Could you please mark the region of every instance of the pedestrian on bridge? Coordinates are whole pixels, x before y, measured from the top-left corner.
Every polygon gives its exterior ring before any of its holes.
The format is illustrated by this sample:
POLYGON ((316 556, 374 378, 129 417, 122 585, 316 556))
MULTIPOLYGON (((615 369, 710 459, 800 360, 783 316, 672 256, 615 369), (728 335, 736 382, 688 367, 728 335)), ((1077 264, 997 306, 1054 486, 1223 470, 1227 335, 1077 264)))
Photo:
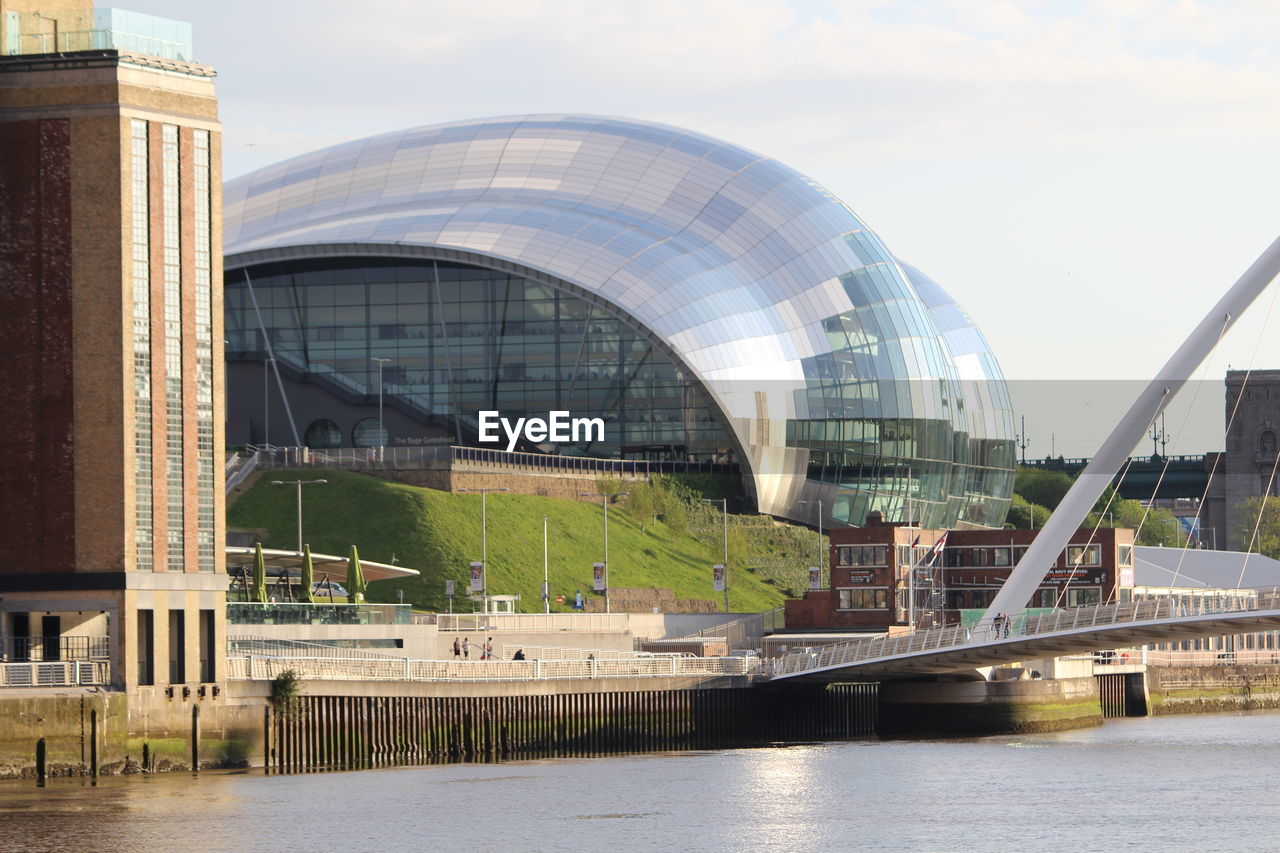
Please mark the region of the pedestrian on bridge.
POLYGON ((453 652, 454 659, 461 657, 461 644, 459 638, 455 637, 452 648, 453 652))

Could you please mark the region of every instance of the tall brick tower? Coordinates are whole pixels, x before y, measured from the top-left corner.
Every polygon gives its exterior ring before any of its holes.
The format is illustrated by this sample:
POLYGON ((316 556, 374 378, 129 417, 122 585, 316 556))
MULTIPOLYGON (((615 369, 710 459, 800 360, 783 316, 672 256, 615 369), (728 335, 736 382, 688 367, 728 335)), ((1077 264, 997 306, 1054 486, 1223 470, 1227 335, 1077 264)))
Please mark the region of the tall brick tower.
POLYGON ((192 62, 189 24, 93 6, 86 0, 0 0, 0 365, 0 393, 7 425, 0 462, 0 629, 8 660, 109 656, 111 686, 138 694, 205 694, 203 690, 165 690, 222 681, 225 640, 222 303, 220 136, 212 69, 192 62))

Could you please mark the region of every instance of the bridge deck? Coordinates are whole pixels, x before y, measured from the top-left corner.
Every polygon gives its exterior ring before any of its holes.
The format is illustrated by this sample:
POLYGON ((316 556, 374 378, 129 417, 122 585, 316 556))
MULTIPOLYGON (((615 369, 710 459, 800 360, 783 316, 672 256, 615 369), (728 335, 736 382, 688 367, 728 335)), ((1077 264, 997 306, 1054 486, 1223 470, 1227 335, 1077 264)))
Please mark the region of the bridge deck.
POLYGON ((1259 596, 1192 602, 1177 596, 1130 603, 1077 608, 1017 621, 1008 636, 970 635, 960 627, 933 629, 910 635, 829 646, 813 653, 794 653, 776 662, 770 682, 833 682, 901 680, 928 676, 970 672, 979 667, 1118 648, 1280 628, 1280 597, 1275 592, 1259 596))

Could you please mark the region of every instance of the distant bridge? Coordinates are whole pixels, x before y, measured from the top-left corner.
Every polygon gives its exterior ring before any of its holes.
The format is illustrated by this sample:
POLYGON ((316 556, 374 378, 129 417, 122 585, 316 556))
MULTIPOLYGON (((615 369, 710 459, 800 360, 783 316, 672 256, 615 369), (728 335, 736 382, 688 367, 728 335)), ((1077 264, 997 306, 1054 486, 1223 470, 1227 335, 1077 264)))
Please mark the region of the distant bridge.
MULTIPOLYGON (((1149 500, 1153 497, 1163 499, 1186 498, 1200 498, 1204 495, 1210 479, 1209 469, 1213 466, 1213 454, 1162 456, 1158 455, 1131 457, 1111 481, 1121 498, 1149 500)), ((1053 471, 1062 471, 1073 478, 1090 463, 1090 458, 1059 458, 1050 458, 1026 460, 1020 463, 1024 467, 1053 471)))
POLYGON ((1047 614, 1015 617, 1007 632, 985 624, 974 632, 960 626, 944 626, 901 635, 834 644, 809 652, 793 652, 774 662, 769 682, 845 682, 902 680, 932 675, 973 672, 977 668, 1029 660, 1211 636, 1218 636, 1280 628, 1280 588, 1265 592, 1213 597, 1172 596, 1140 599, 1132 602, 1063 609, 1047 614))

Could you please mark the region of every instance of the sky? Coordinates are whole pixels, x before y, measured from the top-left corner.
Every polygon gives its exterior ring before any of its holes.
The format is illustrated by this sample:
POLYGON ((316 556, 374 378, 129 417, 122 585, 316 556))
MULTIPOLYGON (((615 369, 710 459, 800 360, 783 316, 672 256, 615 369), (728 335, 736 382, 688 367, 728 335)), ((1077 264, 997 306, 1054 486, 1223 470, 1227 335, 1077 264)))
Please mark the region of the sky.
MULTIPOLYGON (((318 0, 120 0, 127 8, 192 22, 197 60, 217 68, 227 178, 331 144, 413 126, 493 115, 576 112, 625 116, 687 127, 775 157, 815 179, 845 201, 899 255, 941 283, 976 320, 1009 378, 1017 416, 1027 418, 1028 455, 1090 455, 1142 382, 1154 374, 1206 311, 1280 232, 1280 7, 1272 0, 1079 0, 1075 2, 759 0, 373 0, 358 3, 318 0)), ((1280 368, 1280 333, 1264 331, 1272 290, 1227 335, 1166 419, 1167 453, 1197 453, 1222 448, 1224 370, 1280 368)))

